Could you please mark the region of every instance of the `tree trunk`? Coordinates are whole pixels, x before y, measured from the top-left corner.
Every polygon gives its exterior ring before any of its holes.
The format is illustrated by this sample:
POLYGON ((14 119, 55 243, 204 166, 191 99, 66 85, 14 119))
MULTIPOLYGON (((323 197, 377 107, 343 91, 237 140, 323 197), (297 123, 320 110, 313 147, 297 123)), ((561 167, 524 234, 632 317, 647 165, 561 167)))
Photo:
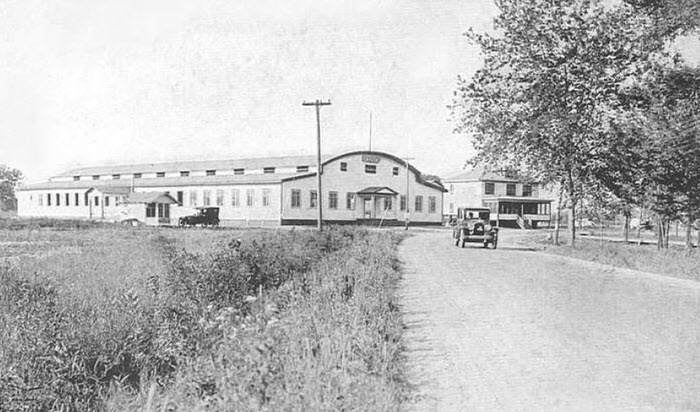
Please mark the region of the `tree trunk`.
POLYGON ((641 236, 641 230, 643 218, 644 210, 643 208, 640 208, 639 225, 638 223, 637 232, 637 245, 640 246, 641 246, 642 241, 641 236))
POLYGON ((629 238, 630 220, 631 217, 629 212, 625 210, 624 215, 624 219, 623 235, 625 243, 626 245, 629 241, 629 238))
POLYGON ((553 245, 559 246, 560 223, 561 221, 562 200, 563 196, 563 186, 560 185, 557 207, 557 213, 553 237, 553 245))
POLYGON ((692 247, 692 225, 693 221, 692 214, 689 210, 688 214, 688 218, 686 224, 685 244, 685 248, 687 249, 691 249, 692 247))
POLYGON ((576 214, 576 202, 572 197, 571 202, 570 217, 569 221, 571 243, 571 247, 575 249, 576 235, 576 226, 575 222, 576 214))

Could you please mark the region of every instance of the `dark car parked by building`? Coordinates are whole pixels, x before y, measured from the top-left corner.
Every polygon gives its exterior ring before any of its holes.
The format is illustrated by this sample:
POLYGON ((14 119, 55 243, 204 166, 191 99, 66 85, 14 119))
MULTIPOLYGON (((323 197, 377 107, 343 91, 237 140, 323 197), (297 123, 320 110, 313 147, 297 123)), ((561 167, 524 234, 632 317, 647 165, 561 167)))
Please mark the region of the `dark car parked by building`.
POLYGON ((180 217, 178 222, 180 226, 194 226, 198 225, 207 226, 219 226, 219 207, 200 207, 197 214, 180 217))

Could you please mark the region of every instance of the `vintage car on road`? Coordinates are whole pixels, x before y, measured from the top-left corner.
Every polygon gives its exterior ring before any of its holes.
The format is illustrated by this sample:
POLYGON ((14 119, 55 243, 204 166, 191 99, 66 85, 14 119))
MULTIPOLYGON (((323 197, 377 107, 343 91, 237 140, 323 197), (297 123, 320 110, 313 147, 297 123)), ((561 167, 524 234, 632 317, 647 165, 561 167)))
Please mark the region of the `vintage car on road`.
POLYGON ((490 225, 490 210, 487 208, 464 207, 458 208, 456 220, 453 223, 453 237, 457 246, 465 247, 465 243, 482 243, 484 247, 488 247, 489 243, 495 250, 498 242, 498 228, 490 225))
POLYGON ((197 208, 198 212, 197 214, 180 217, 178 221, 179 226, 194 226, 198 225, 207 226, 218 226, 219 222, 219 207, 201 207, 197 208))

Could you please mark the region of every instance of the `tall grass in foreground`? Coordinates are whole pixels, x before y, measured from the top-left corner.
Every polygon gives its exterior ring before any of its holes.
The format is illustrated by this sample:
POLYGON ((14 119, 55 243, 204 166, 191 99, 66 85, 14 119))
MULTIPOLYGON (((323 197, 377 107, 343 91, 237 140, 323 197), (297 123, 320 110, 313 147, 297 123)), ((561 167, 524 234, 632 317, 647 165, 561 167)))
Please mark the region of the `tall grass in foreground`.
POLYGON ((241 241, 234 240, 214 254, 193 254, 178 248, 175 239, 161 236, 153 239, 168 267, 164 272, 144 275, 142 290, 116 288, 81 305, 57 292, 60 285, 44 278, 33 278, 5 269, 0 272, 0 410, 260 410, 395 409, 402 390, 398 362, 401 329, 393 289, 398 276, 395 249, 398 239, 387 233, 372 233, 358 229, 334 229, 319 235, 314 232, 260 232, 241 241))

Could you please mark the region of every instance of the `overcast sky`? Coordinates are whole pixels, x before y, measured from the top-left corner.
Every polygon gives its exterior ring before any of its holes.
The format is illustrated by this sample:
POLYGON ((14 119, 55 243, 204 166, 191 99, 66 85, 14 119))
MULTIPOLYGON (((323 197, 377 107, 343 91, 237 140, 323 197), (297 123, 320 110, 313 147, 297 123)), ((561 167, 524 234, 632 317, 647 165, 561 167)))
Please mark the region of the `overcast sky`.
POLYGON ((461 34, 470 26, 479 31, 489 30, 496 10, 491 1, 455 0, 248 1, 38 0, 0 0, 0 162, 20 169, 33 182, 74 166, 184 159, 212 159, 315 153, 315 110, 301 106, 302 100, 330 99, 333 105, 322 109, 323 152, 331 153, 368 148, 369 113, 373 112, 373 148, 416 159, 412 162, 426 173, 444 174, 461 168, 471 149, 466 137, 452 134, 448 108, 458 74, 469 75, 482 64, 479 55, 461 34))

